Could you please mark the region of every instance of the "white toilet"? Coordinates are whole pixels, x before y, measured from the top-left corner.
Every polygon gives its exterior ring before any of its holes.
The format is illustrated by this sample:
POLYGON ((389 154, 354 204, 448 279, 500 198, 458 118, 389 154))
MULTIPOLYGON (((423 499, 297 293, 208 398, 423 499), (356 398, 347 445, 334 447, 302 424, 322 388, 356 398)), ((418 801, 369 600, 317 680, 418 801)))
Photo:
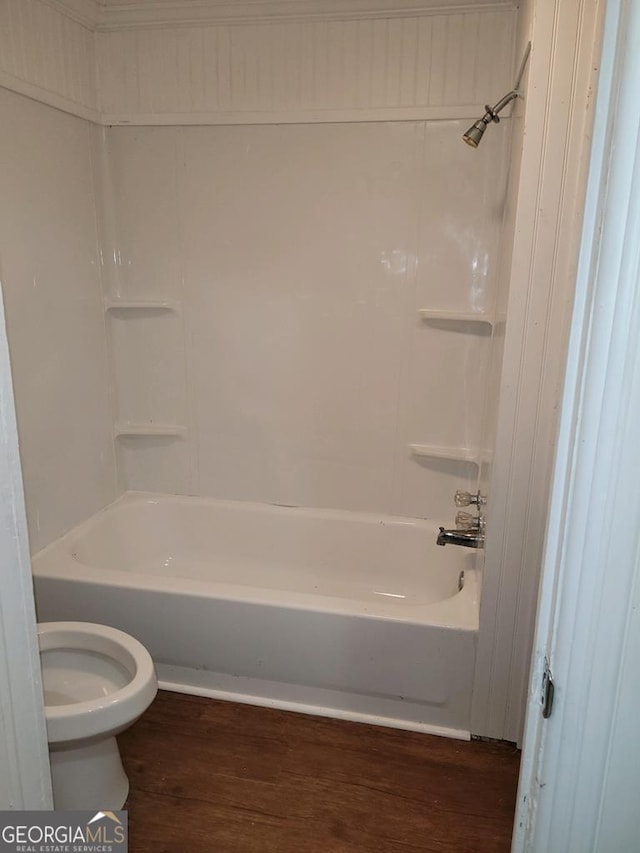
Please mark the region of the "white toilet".
POLYGON ((130 784, 123 769, 115 736, 130 726, 149 707, 157 692, 157 682, 153 661, 144 646, 126 633, 104 625, 80 622, 51 622, 38 624, 40 654, 43 677, 46 722, 50 754, 54 802, 55 809, 72 810, 116 810, 124 806, 130 784))

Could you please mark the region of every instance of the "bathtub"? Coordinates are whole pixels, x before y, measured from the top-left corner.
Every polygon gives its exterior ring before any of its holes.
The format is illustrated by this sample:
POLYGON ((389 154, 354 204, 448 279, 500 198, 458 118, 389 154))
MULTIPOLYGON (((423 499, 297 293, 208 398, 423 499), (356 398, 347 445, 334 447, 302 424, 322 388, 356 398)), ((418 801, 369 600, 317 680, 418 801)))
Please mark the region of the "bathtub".
POLYGON ((425 521, 338 511, 326 511, 144 493, 128 493, 32 558, 39 621, 76 619, 104 623, 126 631, 144 643, 153 656, 162 688, 457 737, 468 738, 479 607, 479 570, 475 567, 476 553, 465 548, 435 546, 436 526, 425 521))

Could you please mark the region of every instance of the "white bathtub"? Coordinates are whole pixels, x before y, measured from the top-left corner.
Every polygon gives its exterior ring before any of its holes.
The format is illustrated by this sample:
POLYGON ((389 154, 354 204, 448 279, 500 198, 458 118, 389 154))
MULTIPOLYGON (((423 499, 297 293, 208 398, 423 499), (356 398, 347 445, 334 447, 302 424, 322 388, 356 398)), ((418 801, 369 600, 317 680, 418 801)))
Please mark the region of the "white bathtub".
POLYGON ((429 522, 335 511, 324 511, 130 492, 33 557, 38 616, 41 621, 76 619, 106 623, 131 633, 149 648, 165 688, 460 737, 469 737, 469 716, 478 622, 479 583, 475 552, 463 548, 435 546, 436 528, 429 522))

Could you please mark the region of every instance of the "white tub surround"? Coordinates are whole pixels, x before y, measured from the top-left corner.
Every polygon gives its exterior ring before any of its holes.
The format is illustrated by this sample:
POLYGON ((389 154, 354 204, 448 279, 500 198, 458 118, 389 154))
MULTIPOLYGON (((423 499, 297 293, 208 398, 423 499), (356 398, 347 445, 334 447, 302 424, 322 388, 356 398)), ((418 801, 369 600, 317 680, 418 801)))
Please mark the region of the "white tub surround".
POLYGON ((436 519, 449 526, 453 520, 452 494, 459 488, 475 491, 483 450, 481 427, 490 356, 496 282, 493 267, 499 247, 509 122, 494 127, 490 142, 473 152, 460 140, 470 122, 462 121, 263 126, 110 128, 105 134, 105 283, 107 291, 107 329, 112 353, 119 475, 121 490, 157 492, 436 519))
POLYGON ((0 139, 0 240, 1 271, 20 439, 21 459, 32 553, 43 548, 118 496, 111 407, 110 378, 101 281, 101 259, 96 227, 92 167, 93 148, 100 132, 87 122, 0 88, 0 113, 3 130, 0 139))
POLYGON ((435 527, 428 522, 346 512, 310 510, 207 499, 129 493, 35 556, 33 566, 41 620, 65 619, 81 614, 84 620, 108 623, 138 637, 151 652, 164 688, 461 737, 469 737, 469 716, 478 619, 479 587, 474 554, 466 549, 440 549, 435 544, 435 527), (463 590, 458 589, 461 570, 464 574, 463 590))

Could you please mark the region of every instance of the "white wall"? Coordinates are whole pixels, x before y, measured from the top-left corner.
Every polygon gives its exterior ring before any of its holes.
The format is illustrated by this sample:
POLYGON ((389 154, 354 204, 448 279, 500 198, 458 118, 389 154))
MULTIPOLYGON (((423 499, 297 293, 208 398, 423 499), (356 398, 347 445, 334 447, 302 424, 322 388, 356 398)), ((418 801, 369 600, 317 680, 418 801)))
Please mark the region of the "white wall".
POLYGON ((454 488, 474 485, 477 467, 464 463, 413 458, 408 443, 478 449, 489 340, 485 324, 429 324, 418 318, 418 308, 491 312, 505 179, 503 166, 507 123, 491 130, 491 142, 474 151, 461 142, 465 121, 261 127, 111 129, 108 134, 110 245, 104 255, 118 260, 109 271, 111 295, 126 300, 173 299, 181 312, 128 309, 109 312, 120 423, 185 426, 186 437, 137 436, 119 438, 124 486, 255 500, 448 518, 454 488))
POLYGON ((2 278, 16 400, 31 549, 38 550, 115 498, 116 484, 111 412, 108 396, 109 381, 92 174, 92 135, 98 131, 89 123, 0 88, 2 127, 0 138, 0 252, 2 259, 2 278))

